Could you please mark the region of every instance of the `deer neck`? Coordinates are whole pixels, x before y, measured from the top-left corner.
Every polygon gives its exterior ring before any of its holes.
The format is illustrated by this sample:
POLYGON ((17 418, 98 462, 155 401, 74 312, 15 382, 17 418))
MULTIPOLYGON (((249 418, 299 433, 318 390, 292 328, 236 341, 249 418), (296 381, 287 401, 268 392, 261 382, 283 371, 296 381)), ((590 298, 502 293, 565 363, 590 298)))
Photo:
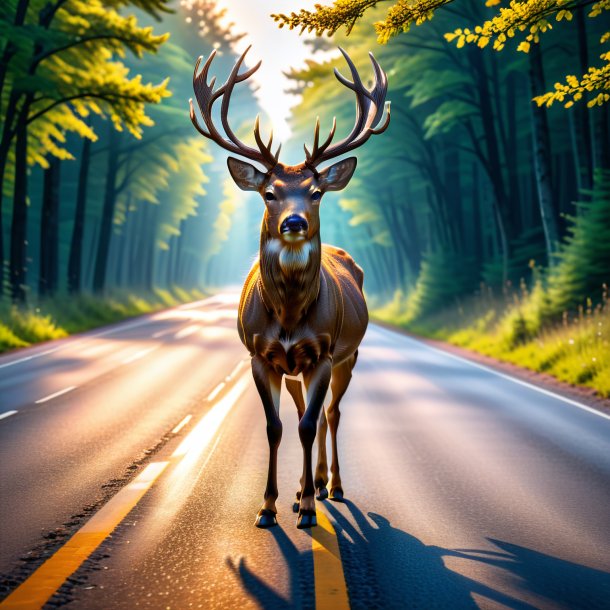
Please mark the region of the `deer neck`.
POLYGON ((320 288, 321 245, 319 233, 315 234, 310 240, 293 245, 287 245, 278 238, 274 238, 270 235, 263 222, 260 245, 260 270, 263 299, 267 307, 274 311, 283 329, 292 330, 305 315, 313 302, 317 299, 320 288))

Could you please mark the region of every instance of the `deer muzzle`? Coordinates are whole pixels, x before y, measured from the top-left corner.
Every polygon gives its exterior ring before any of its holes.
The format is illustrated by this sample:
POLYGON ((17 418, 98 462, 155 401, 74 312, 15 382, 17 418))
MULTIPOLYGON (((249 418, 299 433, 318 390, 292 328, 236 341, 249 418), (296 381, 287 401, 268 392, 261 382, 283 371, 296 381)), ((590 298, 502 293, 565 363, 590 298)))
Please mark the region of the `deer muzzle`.
POLYGON ((304 217, 297 214, 292 214, 284 219, 280 226, 280 232, 283 238, 289 241, 299 241, 306 238, 309 226, 307 221, 304 217))

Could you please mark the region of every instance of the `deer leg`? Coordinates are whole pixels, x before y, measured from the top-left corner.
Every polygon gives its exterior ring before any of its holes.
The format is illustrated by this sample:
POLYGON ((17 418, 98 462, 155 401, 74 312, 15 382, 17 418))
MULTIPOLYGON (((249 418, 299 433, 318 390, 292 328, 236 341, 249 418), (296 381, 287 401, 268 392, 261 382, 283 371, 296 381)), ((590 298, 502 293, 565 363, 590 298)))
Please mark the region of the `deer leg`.
POLYGON ((328 426, 327 419, 324 409, 322 409, 319 419, 317 433, 318 456, 316 469, 314 477, 314 483, 316 490, 316 499, 323 500, 328 497, 328 491, 326 488, 328 481, 328 470, 326 446, 326 442, 328 426))
MULTIPOLYGON (((292 397, 296 405, 299 421, 301 420, 306 408, 301 380, 295 379, 291 379, 286 376, 285 381, 286 387, 289 393, 292 397)), ((300 487, 296 494, 296 499, 293 505, 293 512, 297 513, 299 509, 299 503, 301 495, 300 487)), ((301 487, 304 483, 304 479, 302 476, 300 481, 301 487)))
POLYGON ((331 472, 330 499, 336 501, 343 501, 343 490, 341 482, 337 442, 337 434, 340 418, 340 402, 346 391, 351 380, 353 366, 355 365, 356 357, 352 357, 339 365, 333 369, 331 385, 332 393, 332 399, 327 411, 328 424, 330 429, 332 451, 331 472))
POLYGON ((252 361, 252 371, 255 383, 264 407, 267 425, 267 435, 269 446, 269 458, 268 475, 263 504, 257 515, 255 525, 260 528, 268 528, 277 524, 276 514, 277 512, 275 503, 278 496, 277 479, 277 454, 282 434, 282 425, 279 415, 281 380, 281 375, 277 373, 259 356, 253 356, 252 361))
POLYGON ((304 414, 299 423, 299 435, 303 449, 303 478, 297 523, 297 528, 302 529, 317 525, 314 494, 315 490, 312 468, 312 449, 316 434, 317 423, 330 382, 331 374, 331 359, 325 359, 318 363, 314 370, 305 376, 305 382, 307 389, 307 407, 304 414))

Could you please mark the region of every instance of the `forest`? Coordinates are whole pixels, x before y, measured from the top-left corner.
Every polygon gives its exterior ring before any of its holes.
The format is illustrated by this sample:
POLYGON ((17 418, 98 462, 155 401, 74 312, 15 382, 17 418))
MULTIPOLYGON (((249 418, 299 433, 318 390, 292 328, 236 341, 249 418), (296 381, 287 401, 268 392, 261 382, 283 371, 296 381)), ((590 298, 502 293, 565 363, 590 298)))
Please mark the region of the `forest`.
MULTIPOLYGON (((358 171, 346 191, 325 200, 322 210, 322 240, 346 248, 365 270, 365 291, 375 317, 423 335, 453 343, 610 394, 610 60, 609 1, 543 0, 418 0, 412 1, 336 0, 332 5, 304 9, 298 1, 287 3, 289 13, 271 15, 263 2, 258 9, 310 50, 306 64, 288 68, 289 91, 298 100, 291 113, 291 139, 283 144, 283 162, 301 162, 303 142, 310 144, 317 115, 325 132, 336 116, 338 133, 347 133, 354 121, 353 94, 337 82, 332 69, 348 70, 336 47, 346 48, 365 80, 371 75, 370 51, 388 74, 391 128, 358 151, 358 171)), ((224 156, 194 131, 187 113, 195 58, 219 50, 215 68, 223 79, 247 44, 248 35, 226 19, 240 2, 200 0, 5 0, 0 9, 1 212, 0 217, 0 349, 9 349, 196 297, 227 285, 240 285, 255 254, 262 207, 257 198, 246 198, 228 179, 224 156)), ((235 92, 230 115, 245 137, 250 137, 256 113, 270 126, 253 87, 245 85, 235 92)))

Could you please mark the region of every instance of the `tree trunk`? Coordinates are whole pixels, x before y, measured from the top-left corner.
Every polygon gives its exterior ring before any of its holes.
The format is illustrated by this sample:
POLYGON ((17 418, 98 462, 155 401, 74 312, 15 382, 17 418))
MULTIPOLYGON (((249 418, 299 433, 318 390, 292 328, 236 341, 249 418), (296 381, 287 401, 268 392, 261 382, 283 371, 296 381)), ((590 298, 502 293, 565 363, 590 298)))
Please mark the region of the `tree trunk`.
POLYGON ((479 170, 478 165, 475 161, 472 165, 472 209, 473 227, 472 250, 476 265, 481 268, 483 261, 482 241, 483 241, 481 217, 481 201, 479 179, 479 170))
POLYGON ((79 170, 75 214, 70 247, 68 267, 68 289, 70 293, 77 293, 81 291, 81 277, 82 271, 84 227, 90 160, 91 142, 88 138, 84 138, 79 170))
POLYGON ((99 293, 103 292, 106 284, 106 276, 111 234, 115 208, 116 198, 116 180, 118 169, 118 136, 113 126, 109 125, 108 129, 109 133, 109 142, 108 163, 106 177, 103 206, 93 282, 93 288, 94 292, 99 293))
MULTIPOLYGON (((487 72, 485 68, 483 55, 479 49, 468 47, 477 87, 478 98, 485 143, 487 151, 485 168, 494 192, 494 206, 501 237, 504 282, 507 278, 508 265, 511 254, 512 247, 511 243, 514 237, 513 211, 506 194, 494 115, 492 105, 487 72)), ((477 143, 473 142, 475 149, 477 143)))
POLYGON ((11 242, 10 275, 11 291, 13 302, 24 303, 26 299, 27 233, 27 141, 27 119, 29 105, 25 105, 19 114, 16 132, 15 159, 15 175, 12 222, 11 227, 11 242))
MULTIPOLYGON (((577 128, 577 145, 579 149, 579 168, 581 188, 587 191, 593 188, 593 146, 591 134, 591 124, 589 110, 586 103, 589 95, 585 92, 580 103, 575 104, 574 109, 577 128)), ((578 33, 578 52, 579 56, 580 72, 584 75, 588 70, 589 64, 586 25, 584 7, 580 7, 575 10, 578 33)))
POLYGON ((3 206, 6 168, 12 141, 12 126, 17 110, 17 96, 12 92, 8 102, 4 118, 2 136, 0 139, 0 294, 3 294, 4 284, 4 270, 5 264, 3 234, 3 206))
MULTIPOLYGON (((534 157, 536 182, 539 205, 549 266, 553 264, 553 253, 556 249, 559 240, 552 188, 551 158, 550 139, 546 110, 545 106, 539 107, 533 100, 530 104, 532 124, 533 149, 534 157)), ((532 97, 542 94, 546 89, 545 85, 541 50, 539 44, 532 44, 529 54, 530 68, 529 72, 532 97)))
POLYGON ((58 223, 60 190, 60 160, 52 156, 49 160, 49 166, 44 172, 42 208, 40 231, 40 257, 38 290, 40 298, 52 295, 57 290, 58 270, 58 250, 59 246, 58 223))

